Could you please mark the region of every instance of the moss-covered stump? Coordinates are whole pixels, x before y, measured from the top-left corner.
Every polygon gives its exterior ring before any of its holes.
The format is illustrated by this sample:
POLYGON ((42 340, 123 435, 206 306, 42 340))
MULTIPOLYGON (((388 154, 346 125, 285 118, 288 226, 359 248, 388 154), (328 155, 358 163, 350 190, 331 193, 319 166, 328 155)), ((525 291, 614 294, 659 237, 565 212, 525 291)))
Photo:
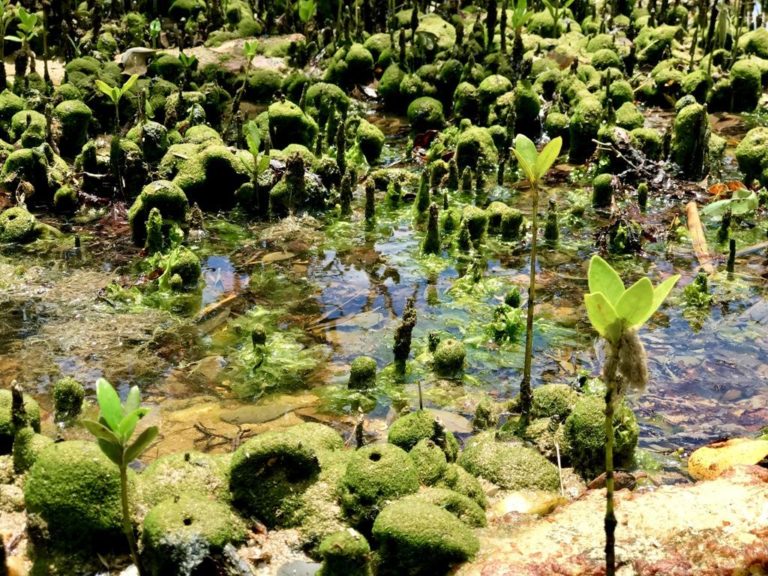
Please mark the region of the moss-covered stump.
POLYGON ((385 135, 378 127, 363 119, 358 124, 356 136, 358 145, 366 160, 369 164, 373 164, 380 158, 383 148, 385 140, 385 135))
POLYGON ((494 143, 491 133, 488 129, 480 127, 468 127, 458 136, 456 147, 456 161, 459 168, 461 170, 468 166, 474 169, 491 167, 496 165, 498 161, 498 152, 494 143))
MULTIPOLYGON (((51 445, 39 453, 36 461, 29 471, 24 489, 28 516, 30 537, 37 544, 69 552, 92 550, 105 551, 125 548, 126 540, 122 530, 122 513, 120 497, 120 474, 117 466, 108 459, 94 442, 78 441, 68 441, 51 445)), ((133 487, 133 473, 129 477, 131 492, 133 487)))
POLYGON ((596 146, 594 140, 597 136, 603 112, 602 106, 598 100, 591 96, 584 96, 573 109, 569 125, 570 137, 569 158, 571 162, 580 163, 587 160, 595 150, 596 146))
POLYGON ((319 576, 370 576, 372 572, 370 567, 371 551, 369 544, 363 535, 353 529, 349 528, 334 533, 325 538, 319 546, 319 555, 323 560, 323 564, 319 572, 319 576))
POLYGON ((179 494, 188 494, 228 502, 230 497, 229 488, 229 458, 196 452, 181 452, 163 456, 153 461, 137 478, 137 494, 139 503, 148 510, 163 501, 179 494))
MULTIPOLYGON (((205 147, 182 164, 173 181, 186 195, 190 203, 197 203, 204 210, 213 210, 233 207, 237 199, 237 192, 240 187, 251 179, 246 164, 226 147, 213 145, 205 147)), ((242 153, 247 155, 251 158, 249 153, 242 153)))
POLYGON ((146 222, 152 208, 157 208, 160 212, 164 223, 168 225, 172 222, 183 223, 189 208, 189 203, 186 195, 182 189, 174 183, 166 180, 159 180, 145 186, 128 211, 128 219, 134 243, 139 246, 143 245, 146 239, 146 222))
POLYGON ((699 179, 706 171, 706 162, 710 136, 709 122, 706 108, 698 103, 691 103, 679 109, 674 121, 671 149, 671 159, 679 166, 683 176, 692 179, 699 179))
MULTIPOLYGON (((570 447, 571 457, 574 468, 586 478, 594 478, 605 470, 605 401, 599 396, 584 396, 575 405, 564 426, 565 436, 570 447)), ((635 416, 626 403, 622 403, 615 411, 614 420, 614 462, 617 467, 625 466, 631 463, 639 435, 639 429, 635 416)))
POLYGON ((227 505, 214 500, 210 500, 203 495, 182 493, 180 497, 165 500, 150 510, 144 521, 142 539, 143 546, 142 560, 152 576, 205 574, 214 569, 216 557, 228 543, 238 544, 246 538, 246 529, 244 523, 233 513, 227 505))
MULTIPOLYGON (((12 394, 10 390, 4 389, 0 389, 0 454, 10 454, 12 449, 15 434, 17 430, 12 417, 12 394)), ((40 411, 39 406, 35 400, 27 394, 22 395, 25 414, 24 420, 22 423, 23 427, 29 426, 36 432, 40 433, 40 411)))
POLYGON ((419 133, 431 129, 438 129, 442 128, 445 122, 442 103, 434 98, 426 96, 413 100, 409 105, 407 111, 408 118, 412 131, 419 133))
POLYGON ((13 151, 6 159, 0 172, 0 185, 7 190, 16 190, 22 181, 32 184, 32 190, 27 191, 26 196, 27 204, 45 204, 52 196, 51 182, 49 178, 49 159, 44 151, 45 145, 34 148, 24 148, 13 151))
POLYGON ((38 146, 45 142, 46 128, 46 120, 44 115, 39 112, 31 110, 24 110, 14 114, 11 120, 11 139, 20 143, 23 147, 28 148, 38 146))
POLYGON ((402 498, 399 502, 426 502, 437 506, 447 511, 468 526, 474 528, 486 527, 487 521, 484 510, 473 499, 450 489, 429 487, 421 490, 413 495, 402 498))
MULTIPOLYGON (((167 128, 158 122, 151 121, 147 121, 142 124, 131 129, 126 135, 126 137, 136 143, 141 149, 145 159, 150 163, 154 163, 160 161, 168 150, 170 145, 168 137, 168 132, 167 128)), ((198 127, 193 127, 189 132, 198 127)))
POLYGON ((431 576, 445 573, 452 565, 466 561, 474 556, 479 550, 479 540, 468 527, 449 512, 433 504, 409 500, 391 504, 383 509, 373 526, 373 536, 379 545, 380 563, 378 567, 378 574, 388 575, 431 576))
POLYGON ((443 449, 449 462, 455 462, 459 447, 455 438, 451 432, 443 430, 433 415, 426 411, 420 410, 402 416, 393 422, 388 431, 388 440, 387 441, 409 452, 420 441, 426 439, 432 440, 443 449))
POLYGON ((458 459, 458 464, 474 475, 483 478, 505 489, 514 490, 528 489, 541 490, 557 490, 559 486, 559 478, 557 468, 538 452, 522 445, 496 441, 493 432, 486 432, 478 435, 470 441, 458 459))
POLYGON ((80 100, 66 100, 57 105, 54 110, 54 115, 58 119, 60 126, 60 136, 58 142, 59 149, 62 155, 67 156, 73 156, 79 153, 88 138, 88 130, 91 119, 93 115, 91 110, 85 103, 80 100))
POLYGON ((343 510, 353 526, 365 533, 369 531, 372 523, 385 504, 400 497, 418 491, 419 482, 416 468, 406 452, 396 446, 389 444, 378 444, 366 446, 356 451, 350 459, 339 486, 339 500, 343 510))
POLYGON ((34 464, 41 452, 53 443, 52 439, 38 433, 31 427, 25 427, 17 432, 13 444, 13 463, 14 471, 20 474, 26 472, 34 464))
POLYGON ((0 243, 26 244, 35 240, 40 236, 41 230, 35 217, 23 207, 12 207, 0 213, 0 243))
POLYGON ((234 505, 245 514, 256 517, 270 527, 296 524, 302 508, 305 504, 304 493, 319 479, 321 464, 318 454, 323 450, 339 450, 344 444, 338 433, 323 425, 306 423, 283 431, 267 432, 245 443, 233 454, 229 483, 234 505))

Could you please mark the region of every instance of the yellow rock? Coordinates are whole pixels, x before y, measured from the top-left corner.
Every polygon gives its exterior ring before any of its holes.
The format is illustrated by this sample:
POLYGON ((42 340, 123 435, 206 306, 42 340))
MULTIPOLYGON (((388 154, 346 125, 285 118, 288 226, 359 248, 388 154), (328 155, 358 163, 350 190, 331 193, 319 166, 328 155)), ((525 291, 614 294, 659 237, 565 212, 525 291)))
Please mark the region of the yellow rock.
POLYGON ((697 449, 690 457, 688 463, 688 472, 695 479, 700 480, 716 478, 726 471, 737 465, 754 465, 768 457, 768 440, 759 440, 740 438, 736 438, 716 443, 697 449))

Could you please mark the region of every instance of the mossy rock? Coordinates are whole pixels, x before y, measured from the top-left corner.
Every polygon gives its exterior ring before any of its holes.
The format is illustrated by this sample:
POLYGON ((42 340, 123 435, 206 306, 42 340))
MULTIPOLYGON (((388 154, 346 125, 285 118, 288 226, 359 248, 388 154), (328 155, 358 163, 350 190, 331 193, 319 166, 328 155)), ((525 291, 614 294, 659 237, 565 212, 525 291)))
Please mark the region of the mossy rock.
POLYGON ((531 409, 531 415, 535 418, 547 418, 555 416, 563 420, 570 414, 572 408, 579 398, 579 394, 572 388, 565 384, 547 384, 533 389, 533 399, 531 409))
POLYGON ((630 131, 637 128, 642 128, 644 123, 644 118, 642 114, 633 103, 627 102, 622 104, 616 112, 615 120, 616 125, 630 131))
POLYGON ((13 444, 13 464, 14 470, 17 474, 21 474, 29 470, 38 458, 41 452, 53 443, 53 439, 38 433, 31 427, 26 427, 16 432, 13 444))
POLYGON ((144 521, 142 535, 142 560, 152 576, 163 576, 171 574, 186 575, 198 574, 200 570, 210 569, 215 565, 214 561, 227 544, 239 544, 245 540, 247 533, 245 525, 231 510, 227 505, 217 501, 208 499, 205 495, 181 493, 180 497, 167 499, 150 510, 144 521))
POLYGON ((371 572, 370 562, 371 556, 371 548, 364 536, 352 528, 348 528, 334 533, 326 537, 320 545, 318 552, 323 561, 323 565, 318 573, 319 576, 370 576, 371 572))
POLYGON ((480 110, 480 97, 476 86, 468 82, 461 82, 456 87, 453 94, 453 108, 454 114, 458 117, 474 120, 478 119, 480 110))
POLYGON ((458 136, 455 155, 457 164, 461 171, 468 166, 473 169, 490 167, 496 165, 498 161, 498 153, 491 134, 486 128, 472 126, 466 129, 458 136))
POLYGON ((71 420, 77 417, 80 413, 85 395, 85 391, 81 383, 71 377, 66 377, 59 380, 54 384, 53 391, 54 404, 56 420, 62 421, 71 420))
POLYGON ((203 210, 211 210, 234 207, 237 199, 236 193, 240 186, 251 179, 245 163, 241 161, 225 146, 214 145, 205 147, 181 165, 177 174, 172 182, 181 189, 191 203, 197 203, 203 210))
POLYGON ((513 87, 512 82, 506 77, 499 74, 493 74, 488 76, 479 84, 477 90, 481 105, 487 111, 497 98, 511 91, 513 87))
POLYGON ((344 475, 339 485, 339 501, 344 512, 353 526, 365 533, 369 531, 372 523, 385 504, 402 496, 416 492, 419 488, 418 474, 412 461, 405 451, 393 444, 373 444, 359 449, 351 456, 344 475))
POLYGON ((673 132, 671 148, 671 158, 680 168, 683 176, 693 179, 698 178, 706 172, 706 157, 710 136, 709 121, 706 108, 698 103, 692 103, 679 110, 673 124, 673 132))
POLYGON ((570 120, 570 140, 569 157, 572 162, 579 163, 583 162, 591 156, 596 147, 594 141, 597 137, 603 111, 600 101, 593 97, 588 96, 581 99, 573 109, 570 120))
POLYGON ((762 27, 742 34, 738 40, 738 46, 740 50, 748 54, 753 54, 762 58, 768 58, 768 30, 762 27))
POLYGON ((207 499, 214 499, 227 503, 230 497, 229 488, 229 458, 192 451, 169 454, 156 459, 138 476, 137 493, 140 504, 147 509, 151 508, 170 498, 182 494, 194 494, 207 499))
POLYGON ((513 490, 557 490, 559 486, 559 475, 556 467, 535 450, 522 445, 496 441, 493 432, 484 432, 473 438, 459 457, 458 464, 474 475, 482 477, 504 489, 513 490))
POLYGON ((90 121, 93 115, 91 110, 82 100, 65 100, 56 106, 54 110, 54 115, 59 121, 61 128, 61 135, 59 141, 59 149, 64 156, 73 156, 78 154, 87 140, 90 121))
MULTIPOLYGON (((10 390, 6 389, 0 389, 0 454, 10 454, 16 429, 12 420, 12 394, 10 390)), ((26 414, 23 424, 30 427, 36 432, 40 433, 40 408, 36 401, 29 395, 23 394, 23 404, 26 414)))
POLYGON ((652 128, 636 128, 630 132, 633 144, 642 151, 645 156, 652 160, 659 160, 663 153, 663 139, 659 131, 652 128))
POLYGON ((40 236, 41 230, 35 217, 23 207, 11 207, 0 213, 0 243, 26 244, 35 240, 40 236))
MULTIPOLYGON (((589 480, 599 475, 605 468, 605 401, 599 396, 584 396, 576 404, 565 422, 564 429, 566 438, 570 447, 572 462, 575 469, 589 480)), ((613 425, 615 438, 614 447, 614 462, 617 467, 627 466, 631 463, 639 435, 639 428, 633 412, 626 404, 622 403, 615 412, 613 425)))
POLYGON ((6 89, 0 95, 0 136, 5 139, 11 139, 11 120, 13 116, 24 109, 25 103, 23 99, 10 91, 6 89))
POLYGON ((311 148, 318 131, 318 127, 315 121, 304 113, 297 105, 289 101, 273 103, 268 109, 269 130, 272 146, 281 149, 293 143, 297 143, 311 148))
POLYGON ((481 241, 484 237, 488 226, 489 218, 488 214, 485 210, 473 205, 466 205, 462 212, 462 219, 464 223, 466 223, 471 239, 475 242, 481 241))
POLYGON ((464 345, 461 341, 451 338, 440 341, 433 355, 433 368, 438 374, 445 375, 454 375, 463 372, 464 364, 466 356, 466 351, 464 345))
POLYGON ((456 41, 456 34, 454 26, 435 13, 420 16, 417 29, 417 33, 422 32, 426 32, 434 35, 437 40, 437 47, 441 50, 448 50, 452 48, 456 41))
POLYGON ((478 528, 485 527, 487 523, 485 512, 476 502, 467 496, 446 488, 424 488, 416 494, 402 498, 399 502, 425 502, 439 507, 447 511, 468 526, 472 528, 478 528))
POLYGON ((182 246, 176 254, 174 259, 170 263, 170 273, 172 286, 176 281, 172 279, 177 276, 181 282, 181 288, 196 287, 202 272, 202 268, 200 260, 196 253, 188 248, 182 246))
POLYGON ((271 69, 260 69, 258 68, 250 71, 246 81, 245 97, 250 101, 258 103, 266 103, 271 102, 276 93, 280 91, 283 83, 283 77, 277 70, 271 69))
POLYGON ((318 112, 325 110, 326 112, 333 111, 345 112, 349 106, 349 96, 338 86, 331 83, 321 82, 317 82, 307 88, 305 96, 305 102, 307 109, 313 109, 318 112))
POLYGON ((34 195, 27 194, 27 203, 43 204, 52 196, 51 184, 49 178, 49 162, 41 146, 36 148, 25 148, 16 150, 7 156, 0 172, 0 184, 8 190, 15 190, 21 181, 26 181, 34 187, 34 195))
POLYGON ((610 83, 608 94, 612 104, 617 109, 626 103, 630 103, 634 102, 634 91, 631 85, 625 80, 616 80, 610 83))
POLYGON ((379 545, 380 563, 378 573, 383 575, 392 574, 415 576, 441 574, 447 572, 450 566, 470 559, 479 551, 479 540, 468 527, 449 512, 433 504, 408 500, 393 503, 385 507, 376 519, 373 528, 373 536, 379 545))
POLYGON ((750 60, 739 60, 733 64, 730 72, 731 86, 734 94, 739 96, 733 99, 733 111, 738 112, 749 112, 755 109, 762 94, 762 88, 761 73, 757 64, 750 60))
POLYGON ((128 219, 134 243, 142 247, 146 239, 146 222, 151 208, 156 208, 160 211, 164 223, 176 222, 180 223, 184 222, 189 207, 189 203, 183 190, 175 183, 164 180, 159 180, 145 186, 128 211, 128 219))
POLYGON ((168 15, 177 22, 183 20, 188 21, 197 17, 197 15, 206 10, 206 4, 204 0, 174 0, 168 10, 168 15))
MULTIPOLYGON (((439 443, 440 428, 434 416, 426 411, 420 410, 403 415, 390 424, 387 441, 409 452, 420 440, 429 439, 439 443)), ((443 449, 449 462, 455 461, 458 451, 458 443, 451 432, 445 431, 446 440, 443 449)))
POLYGON ((356 136, 360 149, 369 164, 373 164, 380 158, 383 148, 385 140, 385 135, 379 128, 366 120, 362 119, 358 125, 356 136))
POLYGON ((681 83, 682 93, 694 96, 697 101, 705 102, 712 84, 711 79, 705 70, 700 69, 690 72, 684 76, 681 83))
POLYGON ((617 53, 613 49, 603 48, 593 52, 591 59, 591 64, 596 70, 600 71, 612 68, 623 69, 623 62, 617 53))
POLYGON ((655 28, 648 26, 641 28, 634 42, 637 52, 638 61, 642 64, 647 64, 654 65, 658 63, 669 48, 670 49, 677 38, 682 36, 683 31, 680 26, 670 25, 662 25, 655 28))
MULTIPOLYGON (((27 512, 34 529, 30 529, 30 536, 36 543, 64 551, 83 550, 107 551, 124 549, 126 540, 122 530, 121 485, 119 468, 105 456, 95 442, 77 441, 67 441, 53 444, 39 453, 36 461, 28 473, 24 489, 27 512)), ((129 471, 129 492, 133 492, 133 473, 129 471)))
POLYGON ((740 169, 745 175, 744 181, 750 183, 755 179, 760 177, 764 167, 768 164, 768 128, 764 127, 757 127, 750 130, 736 147, 735 154, 740 169))
MULTIPOLYGON (((154 121, 146 121, 146 122, 131 129, 126 135, 127 138, 134 142, 141 148, 144 158, 151 163, 155 163, 161 160, 167 152, 170 145, 167 128, 163 125, 154 121)), ((195 129, 197 127, 193 127, 190 131, 195 129)))
POLYGON ((429 439, 422 439, 408 453, 416 468, 420 483, 429 486, 433 485, 441 479, 447 467, 447 462, 445 454, 439 446, 429 439))
POLYGON ((407 115, 412 131, 419 133, 432 129, 438 129, 442 128, 445 122, 442 103, 434 98, 425 96, 412 101, 408 106, 407 115))
POLYGON ((385 70, 379 82, 379 92, 386 106, 392 109, 401 109, 405 106, 402 101, 400 87, 401 83, 405 77, 405 72, 395 63, 388 66, 385 70))
POLYGON ((359 356, 354 359, 351 364, 348 388, 353 389, 368 389, 374 387, 376 383, 377 364, 375 359, 367 356, 359 356))
POLYGON ((22 110, 13 115, 11 119, 11 139, 14 141, 21 141, 22 146, 28 148, 41 145, 45 140, 46 128, 46 119, 44 115, 39 112, 32 110, 22 110))
POLYGON ((372 80, 373 74, 374 58, 370 51, 361 44, 355 43, 348 48, 344 60, 347 66, 346 69, 347 77, 351 79, 357 84, 364 84, 372 80))

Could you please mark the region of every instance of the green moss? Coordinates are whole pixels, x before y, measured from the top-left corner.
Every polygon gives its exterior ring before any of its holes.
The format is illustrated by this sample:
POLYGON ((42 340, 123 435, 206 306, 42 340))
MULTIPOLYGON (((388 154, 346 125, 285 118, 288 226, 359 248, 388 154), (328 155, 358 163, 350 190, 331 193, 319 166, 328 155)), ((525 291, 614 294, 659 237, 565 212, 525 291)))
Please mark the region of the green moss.
POLYGON ((768 58, 768 30, 761 27, 743 34, 739 37, 738 42, 739 49, 748 54, 753 54, 763 58, 768 58))
POLYGON ((174 453, 156 459, 138 476, 137 493, 139 501, 144 508, 149 509, 170 498, 183 494, 197 495, 201 497, 227 502, 230 496, 228 470, 229 458, 194 452, 174 453))
POLYGON ((569 415, 572 408, 580 396, 574 389, 567 385, 563 384, 547 384, 536 388, 533 390, 533 400, 531 413, 534 418, 547 418, 556 416, 563 420, 569 415))
POLYGON ((560 136, 563 140, 563 149, 567 149, 569 138, 569 120, 568 116, 562 113, 553 111, 547 114, 544 124, 544 129, 551 140, 560 136))
MULTIPOLYGON (((565 436, 571 449, 571 455, 574 468, 587 478, 593 478, 605 470, 605 403, 602 398, 595 396, 584 396, 576 403, 564 426, 565 436)), ((617 468, 630 464, 639 437, 639 428, 634 415, 626 404, 622 403, 615 412, 613 425, 615 438, 614 449, 614 461, 617 468)))
POLYGON ((38 238, 41 230, 34 215, 28 212, 25 208, 19 207, 11 207, 0 213, 0 242, 5 243, 9 243, 22 244, 31 242, 38 238))
MULTIPOLYGON (((349 98, 345 92, 335 84, 323 82, 317 82, 307 88, 305 96, 305 101, 307 108, 313 108, 317 111, 336 111, 343 112, 347 110, 349 106, 349 98)), ((383 83, 383 77, 381 83, 383 83)))
POLYGON ((10 139, 11 131, 11 120, 13 116, 24 109, 25 105, 24 100, 7 89, 0 93, 0 135, 5 139, 10 139))
POLYGON ((447 466, 447 462, 445 454, 431 439, 424 439, 419 441, 409 453, 409 455, 415 465, 419 479, 422 484, 430 486, 436 483, 443 475, 447 466))
POLYGON ((55 117, 59 120, 61 128, 61 133, 59 141, 59 148, 62 154, 73 156, 80 152, 80 151, 87 140, 89 124, 92 117, 92 111, 85 103, 80 100, 65 100, 56 106, 54 110, 55 117))
POLYGON ((473 126, 466 129, 458 136, 456 147, 456 159, 459 169, 462 170, 468 166, 474 169, 478 167, 488 167, 496 165, 498 161, 498 153, 491 134, 487 129, 473 126))
POLYGON ((614 80, 609 87, 609 96, 614 107, 614 108, 618 108, 625 103, 634 101, 634 92, 632 86, 625 80, 614 80))
POLYGON ((376 520, 373 527, 373 536, 379 544, 380 557, 379 574, 407 574, 413 576, 441 574, 445 573, 451 565, 465 561, 473 557, 479 551, 479 541, 470 529, 453 515, 440 507, 425 502, 401 501, 386 506, 376 520))
POLYGON ((735 154, 740 169, 745 175, 744 182, 749 183, 760 176, 764 168, 768 163, 768 128, 762 127, 757 127, 750 130, 736 147, 735 154))
MULTIPOLYGON (((6 389, 0 389, 0 454, 9 454, 13 443, 13 439, 16 429, 13 424, 11 416, 12 400, 12 394, 10 390, 6 389)), ((29 426, 36 432, 40 432, 40 411, 39 406, 35 400, 30 396, 23 394, 23 403, 26 414, 24 422, 24 426, 29 426)))
POLYGON ((148 70, 151 74, 169 82, 175 83, 179 82, 184 70, 184 68, 180 60, 177 56, 170 54, 160 54, 150 63, 148 70))
POLYGON ((32 147, 37 146, 45 141, 46 125, 46 120, 44 115, 39 112, 32 110, 22 110, 13 115, 11 119, 11 139, 15 141, 19 139, 24 147, 32 147))
POLYGON ((131 228, 133 241, 138 246, 143 246, 146 239, 146 222, 151 208, 157 208, 160 212, 165 223, 174 222, 184 222, 189 205, 187 198, 183 190, 175 184, 166 180, 159 180, 145 186, 128 211, 128 220, 131 228))
POLYGON ((706 156, 710 134, 708 115, 704 106, 695 103, 686 106, 679 110, 674 122, 671 150, 671 158, 680 168, 683 175, 689 178, 698 178, 704 173, 706 156))
POLYGON ((573 110, 570 122, 570 142, 569 157, 572 162, 581 163, 591 156, 596 146, 593 141, 597 136, 603 112, 601 103, 596 98, 588 96, 581 99, 573 110))
MULTIPOLYGON (((120 474, 117 466, 106 457, 95 443, 82 441, 68 441, 53 444, 39 453, 37 460, 28 473, 24 489, 27 512, 32 518, 32 523, 40 529, 29 532, 38 545, 41 539, 48 547, 66 551, 94 549, 100 551, 124 548, 126 540, 122 530, 122 513, 120 497, 120 474), (39 526, 40 522, 44 523, 44 529, 39 526)), ((132 492, 133 481, 131 473, 129 480, 132 492)))
POLYGON ((453 95, 453 109, 455 115, 462 118, 477 119, 480 109, 480 97, 476 86, 468 82, 460 82, 456 88, 453 95))
POLYGON ((206 11, 206 3, 202 0, 174 0, 169 9, 168 10, 168 15, 177 22, 183 20, 188 21, 195 18, 200 13, 206 11))
POLYGON ((191 126, 184 134, 183 142, 186 144, 203 145, 210 146, 219 145, 223 145, 224 143, 219 133, 212 127, 205 125, 191 126))
POLYGON ((350 46, 345 55, 345 62, 347 66, 347 75, 357 83, 365 83, 373 78, 373 71, 374 59, 370 51, 361 44, 355 43, 350 46))
POLYGON ((57 381, 53 388, 53 394, 56 420, 69 420, 75 418, 80 414, 85 394, 84 388, 80 382, 71 377, 66 377, 57 381))
POLYGON ((375 386, 377 366, 376 360, 367 356, 360 356, 353 359, 351 366, 348 387, 351 389, 367 389, 375 386))
POLYGON ((423 132, 430 129, 441 129, 445 122, 442 103, 434 98, 424 96, 412 101, 408 107, 407 114, 411 129, 416 132, 423 132))
POLYGON ((709 90, 712 84, 712 81, 706 71, 701 69, 697 69, 684 76, 681 83, 681 87, 684 94, 692 95, 699 101, 704 102, 707 98, 709 90))
POLYGON ((458 464, 474 475, 482 477, 505 489, 514 490, 528 489, 555 490, 559 489, 559 477, 557 468, 541 455, 533 449, 520 445, 495 441, 493 432, 484 432, 473 438, 459 457, 458 464))
POLYGON ((642 114, 632 102, 625 102, 616 112, 616 118, 615 116, 616 125, 630 131, 637 128, 642 128, 644 123, 644 118, 642 114))
POLYGON ((450 338, 441 341, 438 345, 433 355, 433 368, 438 374, 445 375, 454 375, 463 371, 466 356, 466 352, 463 342, 450 338))
POLYGON ((259 103, 266 103, 271 102, 274 96, 281 88, 283 81, 282 75, 277 71, 273 69, 255 69, 250 71, 247 78, 245 96, 248 100, 259 103))
POLYGON ((431 13, 420 16, 417 29, 417 33, 422 32, 426 32, 434 35, 437 40, 437 47, 441 50, 448 50, 453 47, 456 41, 456 34, 454 26, 435 13, 431 13))
POLYGON ((733 111, 739 112, 744 111, 751 111, 755 109, 762 94, 761 72, 756 63, 750 60, 739 60, 733 64, 730 73, 732 91, 739 96, 733 99, 733 111))
MULTIPOLYGON (((168 138, 168 131, 165 126, 157 122, 152 121, 148 121, 131 129, 125 136, 138 145, 141 149, 144 157, 148 162, 155 163, 162 159, 168 150, 170 144, 168 138)), ((188 131, 192 131, 197 127, 193 127, 188 131)))
POLYGON ((181 247, 170 262, 170 273, 171 277, 178 276, 183 287, 191 287, 196 285, 202 272, 200 259, 193 251, 185 247, 181 247))
POLYGON ((623 69, 623 63, 621 59, 613 49, 603 48, 593 52, 591 60, 591 65, 596 69, 600 71, 610 68, 614 68, 623 69))
POLYGON ((370 576, 371 570, 369 563, 371 554, 370 546, 364 536, 350 528, 333 533, 325 538, 320 545, 319 554, 323 561, 323 565, 317 575, 321 576, 370 576))
POLYGON ((449 463, 446 468, 442 478, 435 485, 435 487, 442 488, 448 488, 471 499, 484 510, 487 505, 487 497, 482 485, 477 478, 468 472, 462 467, 457 464, 449 463))
POLYGON ((447 511, 468 526, 474 528, 478 528, 486 526, 487 522, 485 513, 481 507, 472 499, 464 495, 449 489, 443 488, 425 488, 415 494, 401 499, 400 502, 406 502, 410 503, 425 502, 439 507, 447 511))
POLYGON ((387 502, 417 491, 419 487, 418 473, 412 461, 405 451, 391 444, 374 444, 358 449, 351 457, 339 486, 339 500, 343 510, 353 526, 367 533, 379 512, 387 502))
POLYGON ((57 213, 68 214, 74 213, 77 208, 78 202, 78 194, 74 187, 69 185, 63 185, 55 192, 53 200, 53 206, 57 213))
POLYGON ((288 101, 274 103, 268 107, 269 130, 272 146, 276 148, 283 148, 292 143, 302 144, 310 148, 318 131, 317 125, 313 119, 305 114, 296 104, 288 101))
POLYGON ((660 159, 663 153, 663 139, 661 134, 656 130, 652 128, 636 128, 630 132, 633 144, 643 152, 649 159, 654 160, 660 159))
POLYGON ((65 83, 55 87, 53 95, 54 102, 61 102, 69 100, 82 100, 82 92, 73 84, 65 83))
MULTIPOLYGON (((391 424, 388 433, 388 441, 409 452, 422 439, 430 439, 440 444, 440 428, 434 416, 427 411, 419 410, 400 417, 391 424)), ((455 439, 450 432, 445 432, 446 440, 443 449, 449 462, 454 461, 458 450, 455 439)))
POLYGON ((359 147, 369 164, 375 163, 381 155, 385 140, 385 135, 378 127, 363 119, 358 124, 356 137, 359 147))
POLYGON ((648 26, 641 28, 635 40, 638 62, 652 65, 658 63, 668 49, 672 47, 673 43, 678 37, 682 36, 682 30, 679 26, 667 25, 662 25, 655 28, 648 26))
POLYGON ((507 77, 497 74, 493 74, 483 79, 477 89, 481 105, 488 110, 498 97, 512 90, 513 86, 512 82, 507 77))
POLYGON ((17 431, 13 445, 13 461, 14 471, 18 474, 26 472, 35 462, 38 458, 41 452, 53 443, 52 439, 38 433, 31 427, 26 427, 17 431))
POLYGON ((379 82, 379 93, 388 107, 394 109, 401 109, 405 106, 401 98, 400 85, 406 75, 397 64, 391 64, 384 72, 379 82))
POLYGON ((7 156, 0 173, 0 184, 8 190, 15 190, 21 181, 26 181, 34 187, 34 199, 27 195, 27 203, 41 203, 50 198, 51 193, 48 170, 49 164, 47 159, 41 148, 27 148, 16 150, 7 156))
POLYGON ((247 533, 244 523, 224 504, 214 500, 210 500, 203 495, 182 493, 179 497, 166 500, 151 509, 144 520, 142 536, 143 549, 141 558, 153 576, 162 576, 170 574, 191 574, 221 553, 226 544, 239 544, 245 540, 247 533))
POLYGON ((594 207, 599 208, 609 207, 611 204, 613 196, 613 175, 605 173, 604 174, 600 174, 593 179, 593 190, 592 203, 594 207))
POLYGON ((203 209, 216 209, 232 207, 236 201, 236 192, 241 185, 250 180, 251 176, 245 163, 241 161, 225 146, 214 145, 205 147, 181 165, 178 174, 173 178, 173 183, 183 191, 190 203, 196 203, 203 209))
POLYGON ((467 205, 462 212, 462 219, 467 225, 472 240, 476 242, 481 241, 485 235, 488 225, 488 213, 484 210, 473 205, 467 205))

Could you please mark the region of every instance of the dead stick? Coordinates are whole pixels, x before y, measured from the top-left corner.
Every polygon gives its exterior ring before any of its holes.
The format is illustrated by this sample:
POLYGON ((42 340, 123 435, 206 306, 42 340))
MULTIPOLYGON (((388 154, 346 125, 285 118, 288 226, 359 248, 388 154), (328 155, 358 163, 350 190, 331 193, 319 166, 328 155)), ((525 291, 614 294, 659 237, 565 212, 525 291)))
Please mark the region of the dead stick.
POLYGON ((686 207, 687 225, 691 237, 694 252, 703 270, 708 274, 713 274, 715 271, 712 261, 712 257, 708 249, 696 202, 691 200, 686 207))

